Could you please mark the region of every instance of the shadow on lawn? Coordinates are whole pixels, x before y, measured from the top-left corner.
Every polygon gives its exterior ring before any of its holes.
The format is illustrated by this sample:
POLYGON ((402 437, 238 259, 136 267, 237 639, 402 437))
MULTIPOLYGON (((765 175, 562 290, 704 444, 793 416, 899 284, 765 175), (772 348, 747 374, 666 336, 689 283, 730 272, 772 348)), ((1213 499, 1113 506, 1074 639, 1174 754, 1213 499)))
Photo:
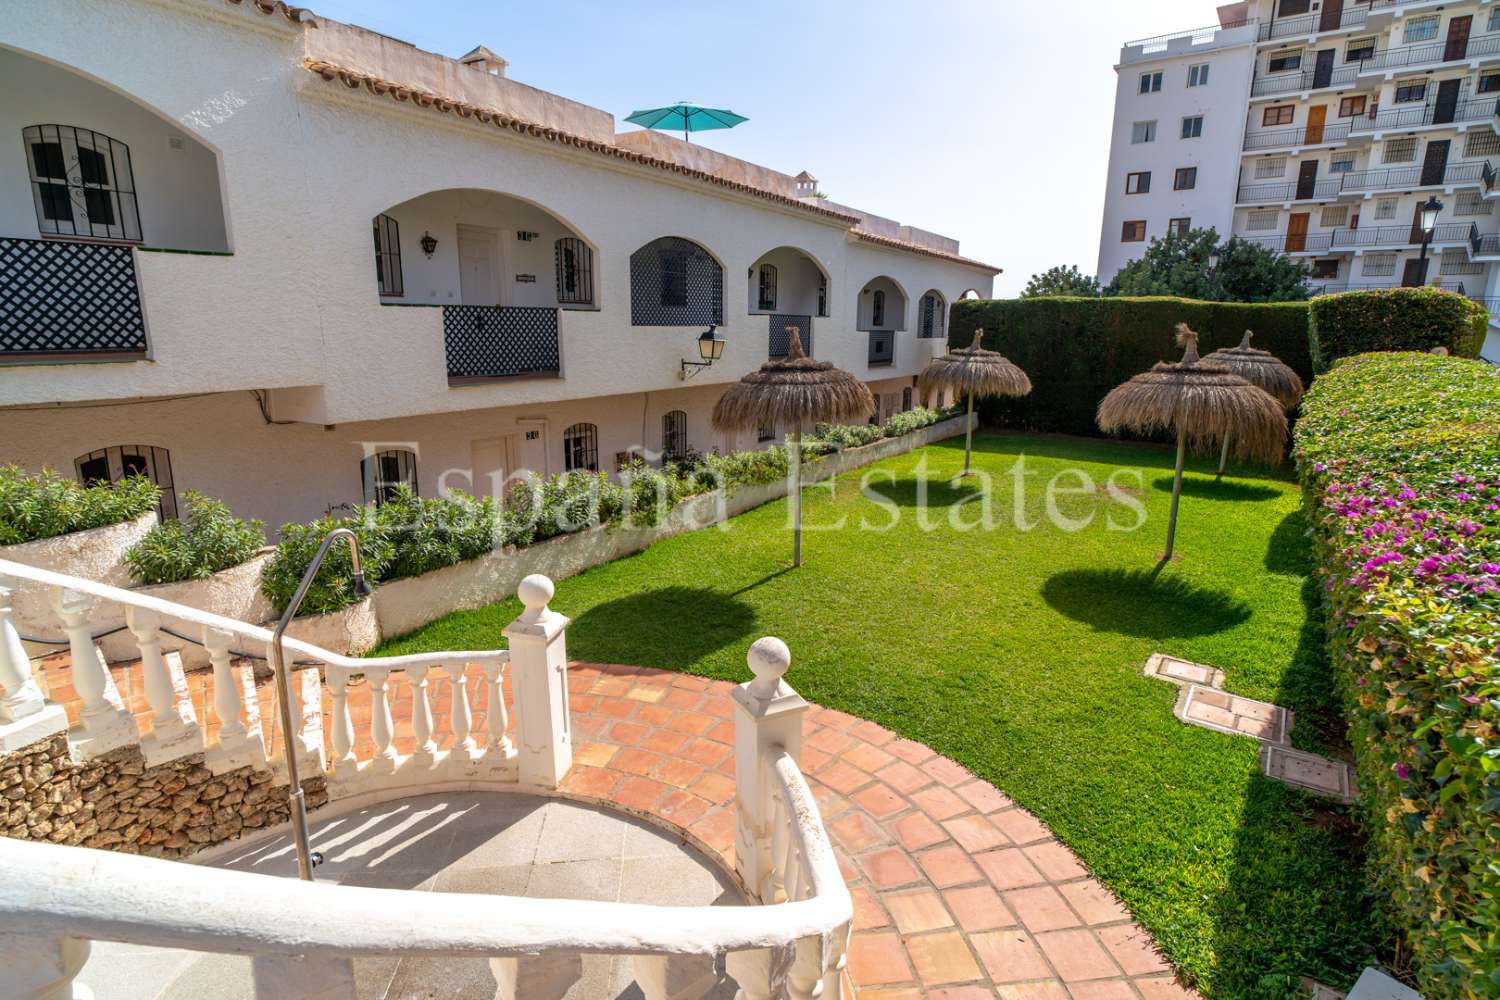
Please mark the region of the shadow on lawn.
MULTIPOLYGON (((1282 495, 1280 491, 1268 486, 1258 485, 1238 480, 1221 480, 1216 482, 1211 478, 1184 474, 1182 496, 1214 500, 1255 502, 1275 499, 1282 495)), ((1156 478, 1151 485, 1158 491, 1170 493, 1173 487, 1173 477, 1169 475, 1156 478)))
POLYGON ((572 621, 568 634, 571 655, 600 662, 637 663, 640 657, 649 651, 651 666, 682 671, 709 654, 743 639, 753 631, 757 619, 753 607, 729 594, 705 588, 672 586, 651 590, 645 590, 593 606, 572 621))
POLYGON ((1306 521, 1301 509, 1289 513, 1277 526, 1269 539, 1263 565, 1268 572, 1280 575, 1307 576, 1312 570, 1312 561, 1306 521))
POLYGON ((1251 615, 1251 607, 1223 592, 1191 584, 1177 577, 1140 570, 1112 569, 1108 570, 1070 570, 1053 575, 1042 585, 1042 596, 1056 612, 1099 630, 1140 638, 1163 639, 1215 634, 1245 622, 1251 615))
MULTIPOLYGON (((1170 473, 1176 460, 1172 445, 1140 440, 1026 432, 1013 429, 980 429, 976 434, 973 444, 974 455, 1014 456, 1023 454, 1029 458, 1065 460, 1146 469, 1161 469, 1170 473)), ((1273 466, 1245 463, 1237 465, 1234 471, 1238 481, 1255 480, 1290 482, 1295 481, 1295 469, 1289 460, 1273 466)), ((1188 455, 1187 471, 1212 476, 1217 468, 1218 453, 1210 455, 1188 455)), ((964 445, 963 436, 931 443, 926 449, 933 452, 953 452, 961 464, 964 445)), ((1014 458, 1001 458, 1007 470, 1014 458)))
POLYGON ((865 489, 901 507, 914 508, 925 506, 931 508, 946 508, 980 498, 983 492, 976 479, 950 481, 936 477, 925 480, 911 478, 888 481, 872 481, 865 489))

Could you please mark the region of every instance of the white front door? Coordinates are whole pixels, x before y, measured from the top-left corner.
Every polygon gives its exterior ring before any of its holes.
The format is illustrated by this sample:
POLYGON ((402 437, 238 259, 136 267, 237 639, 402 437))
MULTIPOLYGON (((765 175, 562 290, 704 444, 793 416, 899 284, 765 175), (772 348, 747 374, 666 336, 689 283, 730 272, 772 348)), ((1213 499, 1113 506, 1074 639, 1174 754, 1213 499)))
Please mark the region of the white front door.
POLYGON ((508 436, 471 441, 472 495, 479 497, 492 497, 498 501, 503 501, 507 477, 512 469, 511 450, 511 440, 508 436))
POLYGON ((460 264, 461 294, 463 304, 492 306, 500 304, 498 266, 498 246, 494 231, 465 227, 459 227, 457 244, 460 264))

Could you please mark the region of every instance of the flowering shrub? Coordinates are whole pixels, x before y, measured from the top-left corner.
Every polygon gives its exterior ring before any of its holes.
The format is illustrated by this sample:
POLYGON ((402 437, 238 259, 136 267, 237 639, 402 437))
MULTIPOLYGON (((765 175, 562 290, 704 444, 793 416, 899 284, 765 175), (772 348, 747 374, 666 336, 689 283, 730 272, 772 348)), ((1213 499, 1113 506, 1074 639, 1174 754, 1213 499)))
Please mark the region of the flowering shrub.
POLYGON ((1409 942, 1425 997, 1500 997, 1500 670, 1500 378, 1484 363, 1416 354, 1366 354, 1345 360, 1313 384, 1296 430, 1296 453, 1329 612, 1331 647, 1344 698, 1377 877, 1409 942))

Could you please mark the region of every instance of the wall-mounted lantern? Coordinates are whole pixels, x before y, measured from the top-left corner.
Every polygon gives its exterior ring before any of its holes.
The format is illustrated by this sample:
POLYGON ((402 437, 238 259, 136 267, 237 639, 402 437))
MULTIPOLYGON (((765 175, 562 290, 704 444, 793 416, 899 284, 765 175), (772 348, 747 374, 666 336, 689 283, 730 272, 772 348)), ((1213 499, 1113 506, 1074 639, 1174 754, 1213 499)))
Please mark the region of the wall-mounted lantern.
POLYGON ((711 327, 698 337, 697 343, 701 361, 681 360, 680 378, 685 379, 690 377, 688 373, 689 368, 701 368, 711 366, 713 362, 721 358, 726 342, 724 338, 717 333, 715 325, 711 327))
POLYGON ((424 235, 419 241, 420 247, 428 259, 433 257, 438 244, 437 239, 431 235, 429 231, 424 231, 424 235))

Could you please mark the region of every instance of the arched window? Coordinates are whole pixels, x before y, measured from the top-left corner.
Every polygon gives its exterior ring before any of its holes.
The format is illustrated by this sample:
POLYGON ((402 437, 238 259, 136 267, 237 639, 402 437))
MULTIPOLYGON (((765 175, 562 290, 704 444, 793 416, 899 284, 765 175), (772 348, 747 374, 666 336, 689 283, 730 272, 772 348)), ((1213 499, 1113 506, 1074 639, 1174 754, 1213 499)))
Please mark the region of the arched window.
POLYGON ((872 326, 876 328, 885 326, 885 291, 878 289, 873 292, 872 311, 872 326))
POLYGON ((631 255, 631 324, 637 326, 694 326, 723 325, 723 268, 706 250, 691 241, 675 237, 663 237, 644 246, 631 255))
POLYGON ((105 483, 116 483, 130 476, 145 476, 160 489, 158 512, 163 520, 177 517, 177 504, 169 454, 166 448, 140 445, 122 445, 96 450, 75 459, 75 471, 80 482, 86 485, 105 483))
POLYGON ((765 310, 773 310, 777 308, 777 269, 774 265, 767 264, 760 266, 759 281, 758 309, 765 310))
POLYGON ((675 410, 662 415, 662 451, 664 460, 670 460, 686 456, 688 449, 687 418, 685 411, 675 410))
POLYGON ((380 296, 401 297, 404 289, 398 224, 394 218, 383 214, 375 217, 373 221, 373 234, 379 292, 380 296))
POLYGON ((557 300, 560 305, 593 305, 592 249, 577 237, 563 237, 555 242, 555 263, 557 300))
POLYGON ((817 314, 820 318, 829 316, 828 309, 828 282, 826 276, 820 276, 817 303, 817 314))
POLYGON ((364 502, 382 505, 394 495, 396 487, 403 485, 408 486, 414 493, 418 491, 416 457, 413 451, 402 449, 391 449, 377 452, 361 460, 360 467, 364 502))
POLYGON ((913 388, 907 387, 902 390, 902 412, 911 411, 913 402, 913 388))
POLYGON ((567 472, 579 471, 598 472, 598 449, 596 425, 584 422, 571 425, 563 433, 564 467, 567 472))
POLYGON ((923 296, 920 306, 921 313, 920 320, 919 338, 941 338, 944 332, 945 314, 940 296, 935 292, 930 292, 923 296))
POLYGON ((43 234, 80 236, 138 242, 142 239, 129 147, 101 133, 73 126, 49 124, 26 127, 22 136, 27 152, 39 229, 43 234))

